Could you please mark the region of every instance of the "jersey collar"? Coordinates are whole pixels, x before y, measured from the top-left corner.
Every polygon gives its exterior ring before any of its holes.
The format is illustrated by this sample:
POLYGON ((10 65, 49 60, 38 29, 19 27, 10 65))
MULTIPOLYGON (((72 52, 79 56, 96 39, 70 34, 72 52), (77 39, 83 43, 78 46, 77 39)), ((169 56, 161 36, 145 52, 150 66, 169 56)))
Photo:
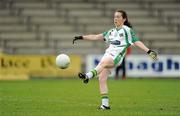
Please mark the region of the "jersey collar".
POLYGON ((118 31, 123 28, 122 26, 120 27, 119 27, 114 28, 118 31))

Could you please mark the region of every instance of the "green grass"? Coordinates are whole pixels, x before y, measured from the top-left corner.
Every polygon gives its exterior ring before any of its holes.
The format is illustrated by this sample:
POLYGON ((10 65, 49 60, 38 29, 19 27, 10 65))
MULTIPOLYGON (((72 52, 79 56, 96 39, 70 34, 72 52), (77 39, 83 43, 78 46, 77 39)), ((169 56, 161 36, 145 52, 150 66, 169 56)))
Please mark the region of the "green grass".
POLYGON ((101 111, 97 110, 97 106, 99 106, 101 101, 99 93, 98 82, 97 80, 92 80, 88 85, 84 85, 80 80, 63 80, 41 80, 19 81, 0 81, 0 116, 180 116, 180 79, 128 79, 124 81, 118 80, 120 81, 108 80, 109 90, 110 103, 112 109, 108 111, 101 111))

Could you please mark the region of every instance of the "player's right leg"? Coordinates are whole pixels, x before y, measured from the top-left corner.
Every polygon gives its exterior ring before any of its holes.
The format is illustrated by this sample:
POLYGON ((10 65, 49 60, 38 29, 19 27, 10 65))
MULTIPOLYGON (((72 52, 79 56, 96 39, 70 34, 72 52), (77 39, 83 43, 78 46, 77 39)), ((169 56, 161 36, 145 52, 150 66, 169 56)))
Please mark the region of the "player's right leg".
POLYGON ((85 74, 83 73, 79 73, 78 75, 80 79, 82 79, 84 83, 88 83, 89 79, 93 78, 100 74, 105 68, 110 68, 114 67, 114 63, 111 57, 105 56, 107 57, 103 57, 100 62, 97 66, 96 68, 85 74))
POLYGON ((85 75, 87 74, 81 73, 78 74, 78 75, 80 79, 82 79, 85 84, 87 84, 89 82, 89 78, 85 75))

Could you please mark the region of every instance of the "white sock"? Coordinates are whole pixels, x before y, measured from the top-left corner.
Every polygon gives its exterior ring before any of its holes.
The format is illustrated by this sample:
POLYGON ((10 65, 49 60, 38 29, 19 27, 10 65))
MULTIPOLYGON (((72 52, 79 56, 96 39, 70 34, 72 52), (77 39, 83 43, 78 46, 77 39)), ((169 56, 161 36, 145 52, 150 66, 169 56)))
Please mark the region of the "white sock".
POLYGON ((97 71, 98 70, 94 69, 93 70, 87 73, 86 74, 86 75, 89 79, 97 76, 97 71))
POLYGON ((86 73, 86 75, 89 79, 93 77, 93 74, 90 70, 90 72, 86 73))
POLYGON ((109 106, 109 99, 107 98, 103 98, 102 101, 102 105, 107 106, 109 106))

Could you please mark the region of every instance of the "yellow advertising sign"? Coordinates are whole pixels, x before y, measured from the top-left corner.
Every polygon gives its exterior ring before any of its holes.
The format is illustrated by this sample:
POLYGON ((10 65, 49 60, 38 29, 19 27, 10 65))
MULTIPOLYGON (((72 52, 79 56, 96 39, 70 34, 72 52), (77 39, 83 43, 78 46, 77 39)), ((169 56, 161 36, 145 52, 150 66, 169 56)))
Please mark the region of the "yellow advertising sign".
MULTIPOLYGON (((13 75, 15 79, 16 78, 19 78, 14 76, 22 75, 20 77, 23 75, 28 75, 28 77, 40 77, 38 78, 53 77, 61 78, 68 77, 76 77, 77 73, 81 71, 81 60, 80 56, 74 55, 70 55, 71 62, 69 67, 66 69, 59 69, 55 64, 55 56, 51 55, 0 55, 0 79, 4 79, 5 77, 3 76, 8 76, 13 79, 13 75)), ((27 76, 22 76, 26 78, 27 80, 27 76)))

